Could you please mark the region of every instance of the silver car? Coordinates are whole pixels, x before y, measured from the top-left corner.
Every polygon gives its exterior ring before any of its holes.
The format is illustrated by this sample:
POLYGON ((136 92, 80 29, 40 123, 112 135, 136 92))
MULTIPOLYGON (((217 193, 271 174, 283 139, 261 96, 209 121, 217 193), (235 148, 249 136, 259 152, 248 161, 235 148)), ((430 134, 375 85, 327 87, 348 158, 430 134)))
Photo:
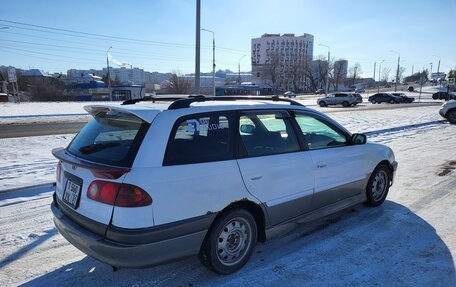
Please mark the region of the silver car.
POLYGON ((325 107, 331 105, 338 105, 340 104, 346 107, 353 105, 355 105, 358 103, 356 97, 351 94, 343 93, 335 93, 327 96, 323 98, 319 98, 317 101, 318 106, 325 107))

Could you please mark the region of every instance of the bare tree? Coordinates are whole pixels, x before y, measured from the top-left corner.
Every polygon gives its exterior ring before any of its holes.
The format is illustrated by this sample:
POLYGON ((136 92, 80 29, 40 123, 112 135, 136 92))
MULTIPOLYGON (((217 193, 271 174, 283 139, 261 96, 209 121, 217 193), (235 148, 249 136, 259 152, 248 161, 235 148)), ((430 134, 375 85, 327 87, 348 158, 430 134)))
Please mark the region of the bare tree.
POLYGON ((189 80, 181 76, 178 76, 175 72, 170 78, 167 83, 166 88, 167 92, 173 94, 190 94, 192 89, 191 88, 191 84, 189 80))
POLYGON ((338 62, 333 59, 331 62, 330 69, 330 82, 333 86, 333 87, 335 91, 338 87, 340 83, 344 83, 346 79, 344 74, 343 71, 343 67, 341 63, 342 62, 338 62))
POLYGON ((349 70, 349 77, 352 81, 352 85, 354 85, 356 80, 357 79, 361 77, 359 76, 362 72, 360 63, 356 62, 349 70))
POLYGON ((391 68, 389 67, 384 67, 381 74, 381 81, 384 82, 388 82, 391 70, 391 68))
POLYGON ((280 84, 280 76, 281 72, 280 68, 281 60, 281 56, 279 52, 275 51, 272 52, 268 53, 266 62, 261 69, 264 76, 264 77, 269 79, 271 83, 271 87, 273 88, 275 94, 280 84))

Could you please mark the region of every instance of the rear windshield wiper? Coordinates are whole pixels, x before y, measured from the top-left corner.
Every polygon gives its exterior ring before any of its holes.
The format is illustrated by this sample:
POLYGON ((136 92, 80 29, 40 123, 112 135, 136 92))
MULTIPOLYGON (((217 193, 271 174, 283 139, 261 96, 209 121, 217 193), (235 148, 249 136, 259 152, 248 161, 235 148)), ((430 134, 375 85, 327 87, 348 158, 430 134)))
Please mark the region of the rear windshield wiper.
POLYGON ((100 143, 88 145, 83 147, 79 148, 79 152, 83 154, 89 154, 97 152, 103 150, 107 148, 115 147, 120 145, 120 143, 110 142, 106 143, 100 143))

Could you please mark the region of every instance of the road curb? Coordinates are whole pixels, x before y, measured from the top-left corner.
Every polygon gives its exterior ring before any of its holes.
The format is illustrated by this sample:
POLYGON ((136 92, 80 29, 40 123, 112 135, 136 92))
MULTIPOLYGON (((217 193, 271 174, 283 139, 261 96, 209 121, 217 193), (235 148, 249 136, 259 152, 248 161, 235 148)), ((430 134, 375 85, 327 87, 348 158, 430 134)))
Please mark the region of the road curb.
POLYGON ((57 184, 54 182, 49 182, 51 183, 46 183, 35 185, 23 187, 11 188, 13 189, 0 190, 0 195, 11 193, 19 191, 26 191, 41 188, 51 188, 55 186, 57 184))

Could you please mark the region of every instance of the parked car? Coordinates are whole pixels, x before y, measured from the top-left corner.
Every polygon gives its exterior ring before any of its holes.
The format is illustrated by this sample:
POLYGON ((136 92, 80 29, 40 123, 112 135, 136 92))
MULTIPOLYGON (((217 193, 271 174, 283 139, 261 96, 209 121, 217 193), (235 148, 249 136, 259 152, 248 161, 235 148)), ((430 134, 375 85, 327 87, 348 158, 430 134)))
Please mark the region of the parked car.
POLYGON ((456 95, 452 93, 444 92, 440 91, 433 94, 432 97, 435 100, 443 100, 447 101, 452 100, 456 100, 456 95))
POLYGON ((315 92, 315 94, 325 94, 325 90, 323 89, 317 89, 315 92))
POLYGON ((383 87, 387 88, 391 88, 391 85, 389 84, 387 84, 383 87))
POLYGON ((284 97, 293 98, 297 97, 296 96, 296 94, 294 92, 288 91, 284 93, 284 97))
POLYGON ((383 102, 394 104, 396 103, 400 103, 402 100, 401 98, 393 95, 394 94, 388 93, 378 93, 369 97, 368 100, 370 102, 373 104, 379 103, 379 104, 383 102))
POLYGON ((239 270, 250 258, 258 241, 265 241, 291 223, 317 218, 363 202, 373 207, 384 203, 398 166, 393 152, 389 147, 367 142, 364 134, 352 134, 339 124, 324 114, 305 107, 293 100, 276 97, 207 97, 199 96, 177 100, 171 103, 151 103, 134 104, 141 100, 129 100, 121 104, 97 104, 85 106, 85 110, 93 117, 65 148, 54 149, 53 154, 58 160, 56 174, 56 189, 51 207, 57 229, 72 244, 85 253, 116 268, 125 267, 136 268, 153 265, 191 255, 197 255, 203 264, 217 273, 228 274, 239 270))
POLYGON ((409 86, 407 89, 408 91, 413 92, 414 91, 414 87, 413 86, 409 86))
POLYGON ((356 98, 356 104, 362 103, 363 102, 363 98, 362 98, 361 94, 357 93, 353 93, 355 94, 351 94, 356 98))
POLYGON ((413 97, 408 97, 406 94, 402 93, 392 93, 393 95, 398 97, 401 98, 401 102, 406 103, 411 103, 415 101, 415 98, 413 97))
POLYGON ((439 114, 444 118, 445 118, 452 124, 456 124, 456 101, 451 101, 442 105, 441 109, 439 110, 439 114))
POLYGON ((357 100, 356 97, 351 94, 343 93, 333 93, 335 94, 331 94, 326 97, 317 99, 317 104, 322 107, 325 107, 331 105, 338 105, 340 104, 346 107, 357 104, 357 100))
POLYGON ((363 88, 358 88, 354 90, 356 91, 354 92, 359 93, 365 93, 365 89, 363 88))

